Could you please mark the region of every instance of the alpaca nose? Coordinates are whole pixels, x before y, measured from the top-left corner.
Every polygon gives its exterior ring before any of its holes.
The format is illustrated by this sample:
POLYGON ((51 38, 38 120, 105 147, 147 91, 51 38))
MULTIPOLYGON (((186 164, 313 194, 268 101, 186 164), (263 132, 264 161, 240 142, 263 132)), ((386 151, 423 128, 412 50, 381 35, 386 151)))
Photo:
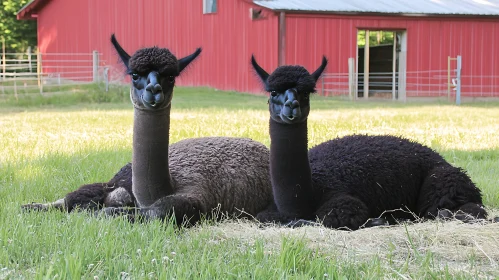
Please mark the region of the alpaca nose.
POLYGON ((298 100, 297 99, 297 90, 294 88, 286 90, 285 95, 285 101, 284 106, 286 106, 292 109, 298 108, 300 105, 298 100))
POLYGON ((142 95, 142 99, 145 105, 149 107, 155 107, 162 103, 165 99, 165 97, 162 91, 162 87, 161 86, 158 82, 159 78, 159 74, 157 72, 153 71, 154 72, 150 72, 147 78, 147 85, 145 88, 145 90, 142 95))
POLYGON ((160 84, 156 84, 150 83, 146 86, 146 90, 152 92, 154 94, 158 93, 162 91, 162 88, 160 84))
POLYGON ((147 80, 147 85, 145 89, 155 94, 162 91, 162 88, 158 81, 159 75, 157 72, 153 71, 154 72, 149 73, 147 80))

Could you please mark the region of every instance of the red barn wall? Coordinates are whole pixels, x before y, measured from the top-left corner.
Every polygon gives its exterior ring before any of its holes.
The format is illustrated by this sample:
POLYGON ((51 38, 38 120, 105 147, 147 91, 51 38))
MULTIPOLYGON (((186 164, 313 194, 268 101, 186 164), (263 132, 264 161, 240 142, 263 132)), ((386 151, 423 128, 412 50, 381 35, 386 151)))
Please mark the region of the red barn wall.
MULTIPOLYGON (((348 73, 348 58, 357 56, 357 29, 386 30, 407 30, 407 96, 433 96, 438 93, 442 94, 447 92, 446 77, 436 78, 435 73, 428 77, 428 71, 438 71, 438 75, 447 75, 448 56, 454 57, 462 55, 462 96, 494 96, 499 97, 499 54, 495 53, 499 45, 499 20, 493 19, 401 17, 326 15, 287 14, 286 19, 286 64, 301 64, 311 71, 319 66, 321 55, 326 55, 330 60, 326 71, 330 73, 348 73), (426 84, 422 86, 417 84, 426 84)), ((453 61, 452 68, 456 65, 453 61)))
MULTIPOLYGON (((169 48, 175 54, 180 57, 190 54, 198 47, 203 47, 203 53, 179 79, 177 84, 182 85, 208 86, 224 90, 235 90, 249 92, 262 92, 262 88, 250 67, 249 59, 253 52, 266 70, 271 71, 277 67, 278 57, 278 16, 270 10, 264 10, 265 19, 253 21, 249 17, 249 8, 254 5, 245 0, 219 0, 217 13, 203 15, 202 10, 202 0, 163 1, 127 0, 79 0, 73 1, 49 0, 47 5, 38 13, 38 34, 40 51, 45 54, 43 59, 44 71, 61 71, 73 66, 75 70, 89 69, 88 78, 92 76, 88 64, 75 62, 80 59, 89 61, 92 57, 80 55, 97 49, 101 54, 101 65, 113 66, 113 71, 122 71, 109 41, 110 34, 114 32, 123 47, 131 53, 141 47, 156 45, 169 48), (68 55, 57 56, 59 60, 67 60, 67 64, 60 62, 49 62, 54 53, 64 53, 68 55)), ((357 29, 394 29, 407 31, 407 96, 425 96, 446 94, 447 86, 445 76, 438 79, 431 78, 427 71, 438 71, 439 75, 446 75, 447 57, 461 55, 463 60, 462 96, 499 96, 499 55, 493 52, 499 45, 499 19, 404 17, 286 14, 285 64, 303 64, 311 71, 318 67, 322 54, 329 58, 328 73, 348 73, 348 57, 355 57, 357 53, 357 29)))
MULTIPOLYGON (((278 17, 271 12, 265 13, 266 20, 250 20, 249 9, 254 5, 242 0, 219 0, 217 14, 203 14, 202 0, 165 1, 161 0, 150 1, 140 0, 93 0, 83 1, 51 0, 38 14, 38 34, 40 51, 47 54, 60 53, 89 53, 96 49, 102 53, 101 64, 117 66, 118 59, 109 41, 111 33, 115 33, 120 44, 131 54, 139 48, 155 45, 168 48, 179 58, 191 53, 198 47, 203 47, 203 53, 178 80, 177 85, 186 85, 207 86, 224 90, 234 90, 250 92, 262 92, 262 87, 256 78, 250 66, 250 57, 253 52, 264 67, 269 70, 277 67, 277 59, 278 17)), ((113 71, 122 71, 120 67, 113 67, 113 71)), ((71 60, 71 55, 66 55, 67 60, 71 60)))

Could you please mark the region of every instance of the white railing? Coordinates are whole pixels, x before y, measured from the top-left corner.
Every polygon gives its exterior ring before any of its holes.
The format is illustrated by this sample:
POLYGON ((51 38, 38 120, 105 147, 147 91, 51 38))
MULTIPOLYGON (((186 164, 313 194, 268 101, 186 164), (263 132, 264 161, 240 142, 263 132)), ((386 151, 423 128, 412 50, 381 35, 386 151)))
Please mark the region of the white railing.
POLYGON ((463 75, 461 67, 461 57, 449 58, 449 61, 456 60, 456 66, 451 66, 450 61, 448 69, 441 69, 421 71, 405 71, 402 69, 395 73, 391 72, 369 72, 367 80, 363 73, 354 72, 355 67, 353 58, 349 58, 349 73, 327 73, 323 74, 318 86, 320 94, 327 96, 337 96, 353 100, 375 98, 380 98, 404 101, 407 98, 431 98, 436 97, 443 98, 447 98, 448 101, 460 104, 461 96, 472 97, 499 97, 499 76, 489 75, 463 75), (368 89, 368 95, 364 96, 365 89, 368 89))
POLYGON ((5 53, 0 56, 0 94, 6 94, 10 93, 19 94, 24 94, 37 93, 42 94, 47 91, 53 92, 66 85, 76 85, 101 82, 105 83, 107 90, 109 79, 109 66, 100 58, 101 54, 96 51, 89 53, 32 53, 29 51, 25 53, 5 53))

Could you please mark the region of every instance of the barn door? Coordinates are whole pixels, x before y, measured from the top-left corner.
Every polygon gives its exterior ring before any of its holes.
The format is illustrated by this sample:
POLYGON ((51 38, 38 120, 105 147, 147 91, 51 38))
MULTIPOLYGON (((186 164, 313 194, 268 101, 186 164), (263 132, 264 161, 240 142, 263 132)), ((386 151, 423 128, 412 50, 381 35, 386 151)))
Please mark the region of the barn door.
POLYGON ((357 43, 358 48, 357 67, 358 71, 357 76, 358 85, 357 92, 358 90, 357 98, 367 99, 370 98, 389 99, 398 100, 401 96, 400 83, 401 79, 400 74, 405 65, 405 57, 401 53, 405 41, 405 31, 375 30, 358 30, 357 43))

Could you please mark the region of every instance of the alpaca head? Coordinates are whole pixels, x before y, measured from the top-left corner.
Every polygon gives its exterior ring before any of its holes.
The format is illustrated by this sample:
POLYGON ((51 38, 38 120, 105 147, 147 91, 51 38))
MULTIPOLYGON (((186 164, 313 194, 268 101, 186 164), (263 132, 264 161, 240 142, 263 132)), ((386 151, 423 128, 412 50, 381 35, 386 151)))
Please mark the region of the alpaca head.
POLYGON ((131 75, 132 84, 131 99, 136 108, 152 111, 159 110, 170 106, 176 77, 201 53, 200 47, 192 54, 178 60, 168 49, 155 47, 139 49, 131 56, 121 47, 113 34, 111 37, 111 41, 119 56, 127 70, 127 74, 131 75))
POLYGON ((327 65, 327 59, 323 57, 321 66, 316 71, 311 74, 303 67, 298 65, 292 65, 280 66, 270 75, 262 68, 258 64, 253 55, 251 61, 253 67, 265 86, 265 90, 270 93, 269 104, 269 110, 272 119, 277 122, 290 124, 303 122, 307 119, 310 109, 309 95, 316 91, 315 86, 317 81, 327 65))

